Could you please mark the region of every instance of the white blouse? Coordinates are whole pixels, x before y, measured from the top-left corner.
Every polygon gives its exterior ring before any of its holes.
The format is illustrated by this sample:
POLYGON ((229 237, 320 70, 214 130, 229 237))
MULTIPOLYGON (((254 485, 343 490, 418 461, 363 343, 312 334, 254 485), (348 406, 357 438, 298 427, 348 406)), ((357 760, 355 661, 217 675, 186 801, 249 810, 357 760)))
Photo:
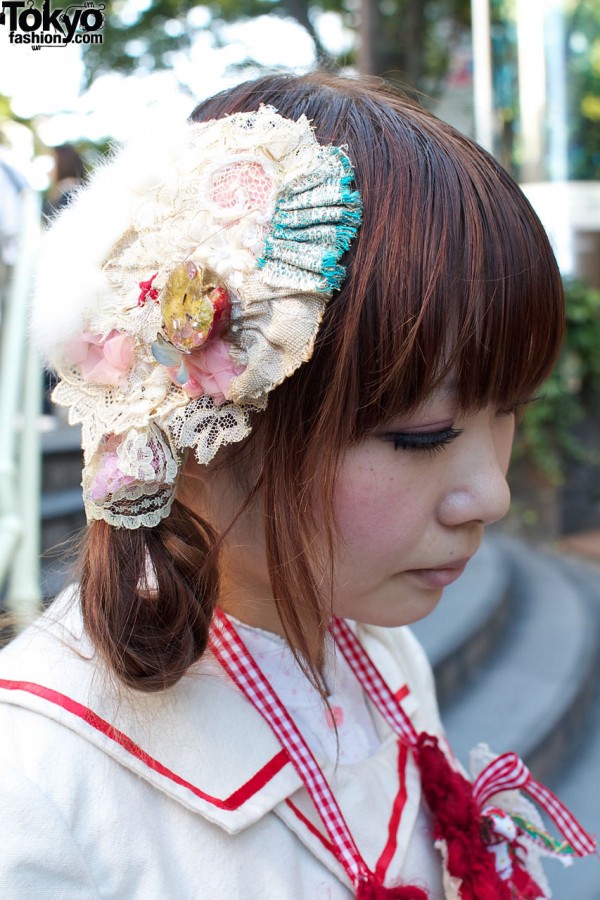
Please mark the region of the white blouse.
MULTIPOLYGON (((308 681, 285 640, 279 635, 242 623, 232 617, 241 638, 279 697, 315 755, 341 766, 360 762, 374 755, 381 743, 363 690, 341 653, 337 652, 333 641, 329 639, 325 649, 324 681, 328 690, 329 709, 314 686, 308 681)), ((444 900, 440 856, 434 848, 429 815, 422 803, 409 845, 402 880, 407 884, 414 883, 428 890, 432 900, 444 900)), ((353 835, 360 848, 360 835, 353 835)))

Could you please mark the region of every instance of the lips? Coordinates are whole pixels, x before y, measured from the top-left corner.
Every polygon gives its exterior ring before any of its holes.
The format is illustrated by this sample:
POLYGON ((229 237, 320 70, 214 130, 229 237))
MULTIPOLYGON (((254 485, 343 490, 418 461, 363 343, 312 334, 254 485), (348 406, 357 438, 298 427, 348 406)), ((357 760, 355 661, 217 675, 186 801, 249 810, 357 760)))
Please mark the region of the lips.
POLYGON ((432 589, 444 588, 459 578, 469 561, 470 557, 457 560, 453 560, 435 567, 419 569, 406 570, 405 574, 417 579, 421 584, 432 589))

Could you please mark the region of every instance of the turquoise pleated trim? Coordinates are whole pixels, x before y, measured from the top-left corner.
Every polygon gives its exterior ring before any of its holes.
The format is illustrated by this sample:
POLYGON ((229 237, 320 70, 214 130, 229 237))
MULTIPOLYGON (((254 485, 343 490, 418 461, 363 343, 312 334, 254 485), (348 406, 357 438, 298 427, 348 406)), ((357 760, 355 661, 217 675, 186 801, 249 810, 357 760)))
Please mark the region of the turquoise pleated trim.
POLYGON ((267 283, 280 287, 290 286, 291 290, 314 290, 320 293, 329 293, 342 287, 347 268, 339 263, 340 258, 349 248, 361 222, 362 206, 359 192, 353 188, 354 174, 351 162, 340 147, 323 148, 323 164, 314 172, 295 179, 278 199, 269 234, 266 238, 263 253, 256 265, 264 271, 267 283))

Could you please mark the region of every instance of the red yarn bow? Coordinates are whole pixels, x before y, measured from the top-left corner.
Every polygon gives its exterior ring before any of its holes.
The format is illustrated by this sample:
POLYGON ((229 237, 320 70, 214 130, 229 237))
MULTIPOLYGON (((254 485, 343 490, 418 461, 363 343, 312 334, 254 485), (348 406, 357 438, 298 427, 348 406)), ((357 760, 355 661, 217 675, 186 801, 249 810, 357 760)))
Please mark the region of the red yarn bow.
POLYGON ((488 851, 482 837, 480 825, 480 810, 473 796, 471 784, 459 773, 451 768, 435 737, 424 733, 419 735, 416 748, 424 795, 434 818, 434 837, 445 841, 447 848, 447 868, 452 875, 461 879, 461 900, 512 900, 509 884, 500 880, 492 856, 488 851))
POLYGON ((451 768, 435 737, 422 732, 418 737, 416 751, 424 794, 435 821, 435 839, 442 839, 447 845, 447 867, 452 875, 461 879, 461 900, 512 900, 511 886, 517 889, 522 900, 534 900, 542 895, 540 888, 515 858, 513 862, 513 873, 509 881, 503 881, 496 870, 493 857, 488 851, 481 831, 481 815, 484 804, 496 793, 506 790, 522 789, 538 802, 568 839, 578 856, 584 856, 594 851, 595 843, 568 810, 550 790, 536 781, 520 758, 513 753, 506 753, 492 761, 480 774, 472 786, 462 775, 451 768))
POLYGON ((411 886, 406 886, 387 888, 376 881, 370 879, 361 882, 358 888, 356 895, 357 900, 428 900, 428 894, 419 888, 411 886))

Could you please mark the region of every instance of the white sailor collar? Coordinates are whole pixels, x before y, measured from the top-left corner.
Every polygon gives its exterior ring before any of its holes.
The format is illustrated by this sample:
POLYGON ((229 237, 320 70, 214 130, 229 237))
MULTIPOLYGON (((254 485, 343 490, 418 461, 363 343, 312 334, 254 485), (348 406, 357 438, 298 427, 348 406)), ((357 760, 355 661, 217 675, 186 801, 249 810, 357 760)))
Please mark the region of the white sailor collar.
MULTIPOLYGON (((79 611, 72 594, 57 601, 43 617, 0 653, 0 701, 27 708, 56 721, 75 732, 152 785, 232 834, 240 831, 275 809, 291 827, 308 818, 314 829, 323 830, 310 809, 299 777, 267 724, 223 674, 215 660, 207 656, 170 690, 155 694, 128 691, 115 687, 98 663, 83 631, 79 611)), ((420 707, 397 662, 376 629, 359 629, 359 635, 394 692, 403 697, 406 711, 417 721, 420 707)), ((408 792, 403 801, 408 819, 414 819, 420 799, 418 778, 411 774, 410 755, 399 751, 397 740, 375 711, 374 718, 382 740, 381 757, 398 772, 398 790, 408 792)), ((334 767, 324 763, 322 767, 344 810, 344 792, 357 789, 352 766, 334 767)), ((378 752, 365 767, 377 779, 378 752)), ((432 724, 415 722, 419 728, 432 724)), ((392 796, 388 803, 399 802, 392 796)))

